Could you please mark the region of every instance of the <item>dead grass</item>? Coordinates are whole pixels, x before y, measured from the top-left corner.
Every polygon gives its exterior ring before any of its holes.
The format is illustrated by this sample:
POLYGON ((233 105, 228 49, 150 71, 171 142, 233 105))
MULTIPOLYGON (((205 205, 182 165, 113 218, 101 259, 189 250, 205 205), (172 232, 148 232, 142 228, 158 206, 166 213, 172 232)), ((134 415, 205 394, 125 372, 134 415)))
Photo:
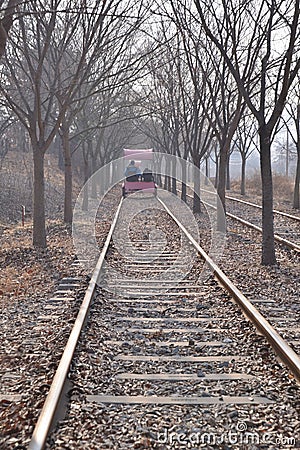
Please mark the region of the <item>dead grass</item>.
MULTIPOLYGON (((27 211, 32 211, 33 179, 33 162, 31 153, 27 153, 14 151, 10 151, 6 156, 0 171, 0 232, 1 230, 1 222, 3 225, 21 223, 21 215, 22 205, 25 205, 27 211)), ((56 157, 51 154, 46 154, 45 159, 45 205, 47 218, 57 219, 63 217, 64 193, 64 173, 58 167, 58 162, 56 157)), ((75 175, 73 178, 74 188, 74 198, 79 191, 79 183, 75 175)))
MULTIPOLYGON (((292 202, 293 194, 293 178, 288 178, 283 175, 277 174, 273 174, 273 187, 274 199, 275 203, 287 203, 292 202)), ((260 202, 262 189, 261 184, 261 177, 259 172, 257 172, 246 180, 246 197, 252 197, 260 202)), ((240 180, 234 180, 231 184, 231 189, 232 193, 240 193, 240 180)))
POLYGON ((277 200, 292 201, 293 195, 293 184, 294 182, 292 178, 281 175, 276 174, 274 177, 274 196, 277 200))
POLYGON ((68 275, 69 264, 74 257, 74 250, 71 236, 65 224, 55 220, 48 222, 48 235, 47 239, 48 249, 38 249, 33 247, 31 242, 32 236, 32 224, 26 224, 25 227, 13 226, 6 228, 0 238, 0 296, 3 303, 15 301, 31 296, 38 295, 42 296, 48 294, 52 291, 55 284, 62 277, 68 275))

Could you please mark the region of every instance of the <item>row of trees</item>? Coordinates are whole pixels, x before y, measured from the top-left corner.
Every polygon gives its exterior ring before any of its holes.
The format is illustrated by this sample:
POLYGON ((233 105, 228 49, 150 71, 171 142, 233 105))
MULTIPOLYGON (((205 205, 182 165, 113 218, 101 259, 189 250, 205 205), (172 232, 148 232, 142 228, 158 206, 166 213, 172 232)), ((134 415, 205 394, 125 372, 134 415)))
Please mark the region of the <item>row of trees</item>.
POLYGON ((74 9, 74 1, 49 0, 45 2, 39 1, 21 3, 19 8, 15 25, 11 30, 1 77, 0 91, 2 95, 3 107, 9 109, 25 128, 31 140, 34 164, 33 241, 34 245, 42 247, 46 246, 44 195, 44 161, 45 153, 57 135, 61 136, 63 145, 65 166, 65 221, 70 222, 72 217, 72 180, 70 138, 71 131, 79 126, 79 132, 84 140, 85 153, 92 152, 91 139, 100 139, 101 130, 107 126, 108 122, 115 119, 126 105, 119 104, 119 90, 125 86, 127 90, 138 74, 143 61, 141 49, 136 46, 139 26, 144 19, 144 6, 137 8, 135 2, 121 3, 115 0, 100 2, 82 2, 80 7, 74 9))
MULTIPOLYGON (((72 143, 76 142, 82 149, 86 164, 85 175, 89 177, 89 160, 94 168, 115 158, 128 137, 137 134, 145 135, 156 150, 191 159, 197 167, 211 156, 216 161, 218 192, 225 209, 225 192, 230 154, 234 148, 241 152, 243 189, 244 185, 246 160, 257 145, 260 155, 262 181, 263 227, 262 264, 272 264, 276 262, 274 245, 271 146, 276 134, 284 122, 297 149, 298 158, 294 194, 294 206, 299 208, 300 154, 299 57, 299 0, 288 2, 265 0, 261 2, 232 0, 223 2, 212 0, 176 0, 153 6, 144 1, 128 1, 107 0, 102 2, 85 1, 75 8, 72 1, 49 0, 21 3, 14 11, 16 19, 14 27, 9 30, 9 44, 2 62, 1 91, 3 118, 9 109, 14 119, 22 124, 30 137, 34 160, 34 219, 33 244, 40 246, 46 245, 43 179, 44 155, 55 138, 60 137, 64 151, 65 173, 65 220, 70 222, 72 218, 72 143)), ((166 187, 176 192, 176 179, 166 179, 166 187)), ((200 211, 199 195, 194 196, 194 211, 200 211)), ((185 188, 181 196, 185 200, 185 188)))
MULTIPOLYGON (((276 263, 274 241, 273 216, 273 196, 271 154, 271 146, 285 106, 288 100, 290 117, 295 123, 296 131, 299 126, 299 118, 297 114, 299 99, 298 93, 300 60, 299 55, 299 2, 263 1, 258 3, 253 1, 243 2, 231 0, 227 2, 178 0, 165 7, 160 16, 174 24, 176 32, 181 34, 180 43, 174 38, 173 55, 170 55, 171 67, 177 59, 177 70, 183 71, 188 67, 194 97, 200 102, 196 113, 206 118, 205 130, 210 129, 211 138, 216 140, 219 148, 218 193, 225 208, 226 167, 233 141, 247 117, 256 123, 256 132, 259 136, 259 148, 262 183, 263 229, 262 264, 272 264, 276 263)), ((298 207, 299 189, 299 166, 295 184, 294 206, 298 207)), ((300 143, 296 132, 293 135, 298 149, 300 143)), ((186 87, 185 78, 177 76, 180 82, 186 87)), ((246 129, 241 135, 246 139, 246 129)), ((174 112, 174 117, 179 116, 170 104, 174 112)), ((197 103, 191 101, 191 109, 197 103)), ((180 92, 180 101, 185 101, 180 92)), ((246 128, 251 133, 251 126, 246 128)), ((197 154, 201 155, 200 147, 197 154)), ((241 138, 238 145, 242 145, 241 138)), ((201 142, 206 142, 202 137, 201 142)))

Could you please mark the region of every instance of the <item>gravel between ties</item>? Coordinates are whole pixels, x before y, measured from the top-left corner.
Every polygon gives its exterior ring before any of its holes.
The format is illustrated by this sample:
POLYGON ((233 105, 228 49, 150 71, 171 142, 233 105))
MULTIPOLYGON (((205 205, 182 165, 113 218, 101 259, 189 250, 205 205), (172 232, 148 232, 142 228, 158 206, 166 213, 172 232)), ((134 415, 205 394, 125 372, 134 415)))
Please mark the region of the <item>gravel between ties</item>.
MULTIPOLYGON (((176 448, 235 449, 290 449, 299 447, 300 426, 299 413, 299 387, 287 370, 277 359, 270 347, 216 283, 210 278, 200 297, 194 297, 195 304, 203 305, 195 315, 196 317, 214 309, 214 316, 221 317, 222 333, 214 332, 212 322, 203 333, 197 333, 193 336, 174 333, 155 335, 117 330, 116 322, 127 314, 134 317, 156 315, 141 298, 139 305, 133 304, 120 309, 120 304, 113 301, 114 295, 99 291, 88 326, 86 335, 82 340, 70 375, 74 384, 68 418, 52 436, 47 448, 65 448, 76 449, 79 443, 84 448, 95 449, 141 449, 145 448, 166 449, 176 448), (269 405, 208 405, 204 406, 122 405, 93 404, 86 401, 86 395, 92 394, 133 395, 207 395, 220 396, 232 394, 248 396, 265 395, 276 403, 269 405), (234 357, 227 363, 195 363, 191 364, 162 361, 118 361, 116 355, 129 353, 134 355, 154 354, 164 356, 185 355, 234 354, 238 353, 246 358, 241 361, 234 357), (199 380, 187 383, 141 380, 130 380, 125 383, 116 376, 123 371, 136 373, 155 372, 199 373, 199 380), (245 372, 254 376, 253 380, 219 381, 202 380, 201 373, 224 372, 245 372), (196 344, 205 340, 221 340, 222 346, 215 348, 196 344), (186 340, 190 345, 181 346, 175 345, 163 346, 165 340, 177 340, 186 340), (196 445, 196 438, 211 440, 196 445)), ((244 239, 232 237, 230 233, 222 263, 227 262, 227 273, 231 278, 231 270, 236 278, 239 272, 246 285, 246 274, 250 269, 255 270, 258 276, 255 280, 247 276, 247 290, 259 289, 265 269, 259 267, 258 245, 254 240, 253 245, 257 252, 249 259, 249 250, 236 243, 244 239), (228 262, 230 246, 234 251, 234 256, 240 264, 243 260, 241 271, 232 267, 235 263, 233 257, 228 262)), ((209 240, 208 226, 204 215, 199 219, 207 233, 201 231, 201 238, 204 242, 209 240)), ((184 298, 169 309, 167 315, 177 314, 184 298)), ((163 298, 159 306, 164 309, 163 298)), ((197 267, 192 270, 197 274, 197 267)))

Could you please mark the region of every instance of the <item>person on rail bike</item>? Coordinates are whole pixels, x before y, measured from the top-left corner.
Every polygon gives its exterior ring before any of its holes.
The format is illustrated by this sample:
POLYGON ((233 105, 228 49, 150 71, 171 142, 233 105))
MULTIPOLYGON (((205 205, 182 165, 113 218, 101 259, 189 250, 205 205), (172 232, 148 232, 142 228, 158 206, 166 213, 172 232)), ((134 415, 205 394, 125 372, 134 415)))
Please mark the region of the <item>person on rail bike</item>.
POLYGON ((134 160, 131 160, 125 171, 125 176, 127 181, 138 181, 138 179, 141 174, 141 172, 138 166, 137 167, 134 160))
POLYGON ((146 168, 145 168, 142 175, 143 181, 147 182, 151 182, 154 181, 152 171, 150 169, 146 168))

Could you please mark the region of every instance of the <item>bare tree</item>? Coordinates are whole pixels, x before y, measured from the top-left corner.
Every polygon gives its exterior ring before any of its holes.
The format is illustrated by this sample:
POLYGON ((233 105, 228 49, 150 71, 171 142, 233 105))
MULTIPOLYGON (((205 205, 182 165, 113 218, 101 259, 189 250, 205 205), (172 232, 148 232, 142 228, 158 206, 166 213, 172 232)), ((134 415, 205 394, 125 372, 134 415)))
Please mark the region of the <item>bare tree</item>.
POLYGON ((0 58, 2 58, 5 52, 9 32, 13 24, 13 18, 15 14, 17 7, 21 0, 9 0, 5 7, 5 0, 0 0, 0 9, 2 13, 0 20, 0 58))
POLYGON ((286 106, 286 111, 288 115, 288 119, 293 123, 296 131, 296 133, 291 132, 288 126, 286 126, 292 141, 296 147, 297 158, 295 178, 294 186, 293 201, 293 208, 300 209, 300 86, 300 79, 299 74, 296 78, 295 82, 288 98, 286 106))
MULTIPOLYGON (((225 211, 226 169, 228 166, 231 142, 239 121, 244 105, 242 102, 242 98, 237 89, 231 74, 226 65, 216 54, 210 42, 206 42, 206 38, 195 30, 195 21, 188 17, 173 4, 173 11, 175 15, 177 24, 182 34, 185 49, 192 79, 195 87, 199 91, 198 96, 201 106, 204 115, 214 136, 218 142, 219 152, 217 182, 217 188, 219 197, 225 211)), ((220 208, 218 211, 218 228, 223 230, 224 226, 223 220, 224 216, 220 208)))
POLYGON ((241 118, 234 137, 233 142, 233 150, 237 150, 240 154, 241 158, 241 178, 240 189, 241 195, 246 195, 246 166, 247 160, 257 148, 256 141, 255 141, 257 134, 257 128, 255 123, 253 123, 252 116, 245 112, 241 118))
POLYGON ((276 263, 274 239, 273 210, 273 189, 271 163, 271 150, 272 134, 283 110, 289 89, 300 67, 299 48, 299 0, 292 2, 284 2, 275 0, 256 2, 243 2, 231 0, 227 2, 222 2, 216 9, 213 1, 194 0, 200 22, 207 35, 221 54, 237 84, 240 93, 243 97, 248 107, 257 120, 260 140, 260 160, 262 183, 262 226, 263 230, 262 249, 262 264, 271 265, 276 263))
MULTIPOLYGON (((149 60, 149 72, 147 78, 147 84, 143 85, 143 90, 140 94, 140 103, 144 97, 144 110, 148 109, 148 119, 143 121, 141 126, 144 131, 158 146, 162 152, 179 156, 180 154, 180 132, 181 128, 180 119, 180 109, 181 105, 180 94, 180 90, 178 84, 176 62, 170 48, 166 43, 166 32, 163 28, 160 32, 161 41, 165 43, 163 51, 154 58, 152 54, 149 60)), ((169 190, 176 194, 176 178, 168 175, 174 170, 174 167, 169 167, 170 160, 166 158, 166 174, 164 178, 164 188, 169 190)))
MULTIPOLYGON (((183 160, 187 160, 190 156, 195 166, 193 181, 194 180, 193 210, 196 214, 201 212, 200 191, 200 168, 202 159, 209 149, 214 131, 206 115, 204 98, 208 99, 205 95, 206 85, 199 66, 199 61, 197 56, 192 63, 190 56, 190 51, 187 51, 187 41, 183 33, 176 34, 176 54, 172 59, 176 66, 176 80, 179 91, 179 117, 181 142, 179 154, 183 160)), ((186 194, 187 166, 183 162, 182 167, 182 184, 181 199, 186 202, 186 194)), ((169 46, 173 41, 168 41, 169 46)))
MULTIPOLYGON (((149 73, 147 78, 148 84, 143 88, 144 100, 141 99, 149 112, 147 119, 144 119, 140 126, 144 133, 148 135, 154 143, 162 152, 179 156, 184 159, 191 157, 196 167, 200 169, 201 160, 207 151, 211 142, 212 130, 203 108, 203 101, 207 98, 205 94, 205 84, 201 75, 198 59, 193 62, 189 61, 185 42, 181 33, 178 33, 171 17, 167 21, 165 17, 160 16, 160 20, 157 24, 156 35, 163 44, 163 50, 157 55, 152 56, 149 73)), ((195 171, 194 201, 193 208, 195 212, 201 212, 199 170, 195 171)), ((167 164, 164 188, 176 193, 175 177, 169 176, 173 169, 168 166, 170 160, 166 159, 167 164)), ((181 198, 186 201, 186 165, 182 164, 182 183, 181 198)))
MULTIPOLYGON (((76 14, 70 0, 70 4, 61 0, 49 0, 45 2, 37 1, 30 8, 25 4, 18 18, 18 26, 11 37, 12 43, 7 56, 6 71, 6 83, 1 85, 1 90, 6 99, 8 105, 27 129, 30 135, 34 159, 34 181, 33 245, 42 247, 46 246, 44 194, 44 156, 62 124, 67 128, 70 124, 65 122, 66 114, 74 100, 78 100, 78 94, 82 83, 88 83, 96 94, 97 80, 96 64, 109 44, 110 50, 117 42, 118 35, 116 28, 120 25, 119 33, 124 34, 124 18, 134 6, 121 4, 116 0, 111 0, 90 6, 84 4, 76 14), (64 57, 73 52, 72 73, 60 70, 65 66, 64 57), (63 11, 58 10, 63 3, 63 11)), ((135 11, 135 15, 139 16, 139 10, 135 11)), ((117 53, 122 51, 119 47, 117 53)))
MULTIPOLYGON (((143 62, 143 54, 137 51, 134 55, 133 49, 135 45, 135 37, 143 15, 140 10, 136 11, 134 19, 128 21, 124 20, 116 2, 109 14, 110 18, 106 22, 97 46, 93 49, 95 53, 94 57, 90 57, 84 61, 83 70, 84 74, 76 92, 71 101, 60 130, 63 142, 65 161, 65 189, 64 220, 69 223, 72 219, 72 178, 70 144, 70 130, 77 114, 83 110, 89 110, 91 115, 87 120, 89 124, 82 120, 76 123, 84 126, 82 130, 76 130, 77 135, 81 133, 85 134, 88 127, 91 131, 109 126, 109 122, 117 121, 117 113, 120 108, 117 101, 124 96, 124 92, 128 90, 133 81, 139 78, 139 70, 143 62)), ((83 151, 87 155, 85 160, 91 158, 93 166, 96 170, 97 149, 90 145, 83 151)), ((64 74, 71 77, 73 66, 78 63, 74 59, 73 52, 69 52, 68 57, 69 65, 66 60, 64 74)), ((76 49, 75 54, 80 54, 80 49, 76 49)), ((128 10, 131 5, 127 5, 128 10)), ((61 98, 60 103, 64 102, 61 98)))
MULTIPOLYGON (((190 77, 190 81, 184 80, 180 77, 180 87, 183 100, 182 111, 182 134, 185 151, 183 156, 185 160, 190 155, 196 168, 194 172, 194 183, 193 206, 193 210, 196 214, 201 212, 200 189, 200 183, 199 172, 202 160, 209 152, 214 134, 214 130, 206 115, 206 109, 207 103, 203 100, 209 101, 209 98, 205 94, 207 87, 201 75, 201 70, 199 70, 197 58, 193 67, 190 60, 187 57, 187 65, 190 77)), ((185 192, 183 191, 182 199, 185 200, 185 192)))

